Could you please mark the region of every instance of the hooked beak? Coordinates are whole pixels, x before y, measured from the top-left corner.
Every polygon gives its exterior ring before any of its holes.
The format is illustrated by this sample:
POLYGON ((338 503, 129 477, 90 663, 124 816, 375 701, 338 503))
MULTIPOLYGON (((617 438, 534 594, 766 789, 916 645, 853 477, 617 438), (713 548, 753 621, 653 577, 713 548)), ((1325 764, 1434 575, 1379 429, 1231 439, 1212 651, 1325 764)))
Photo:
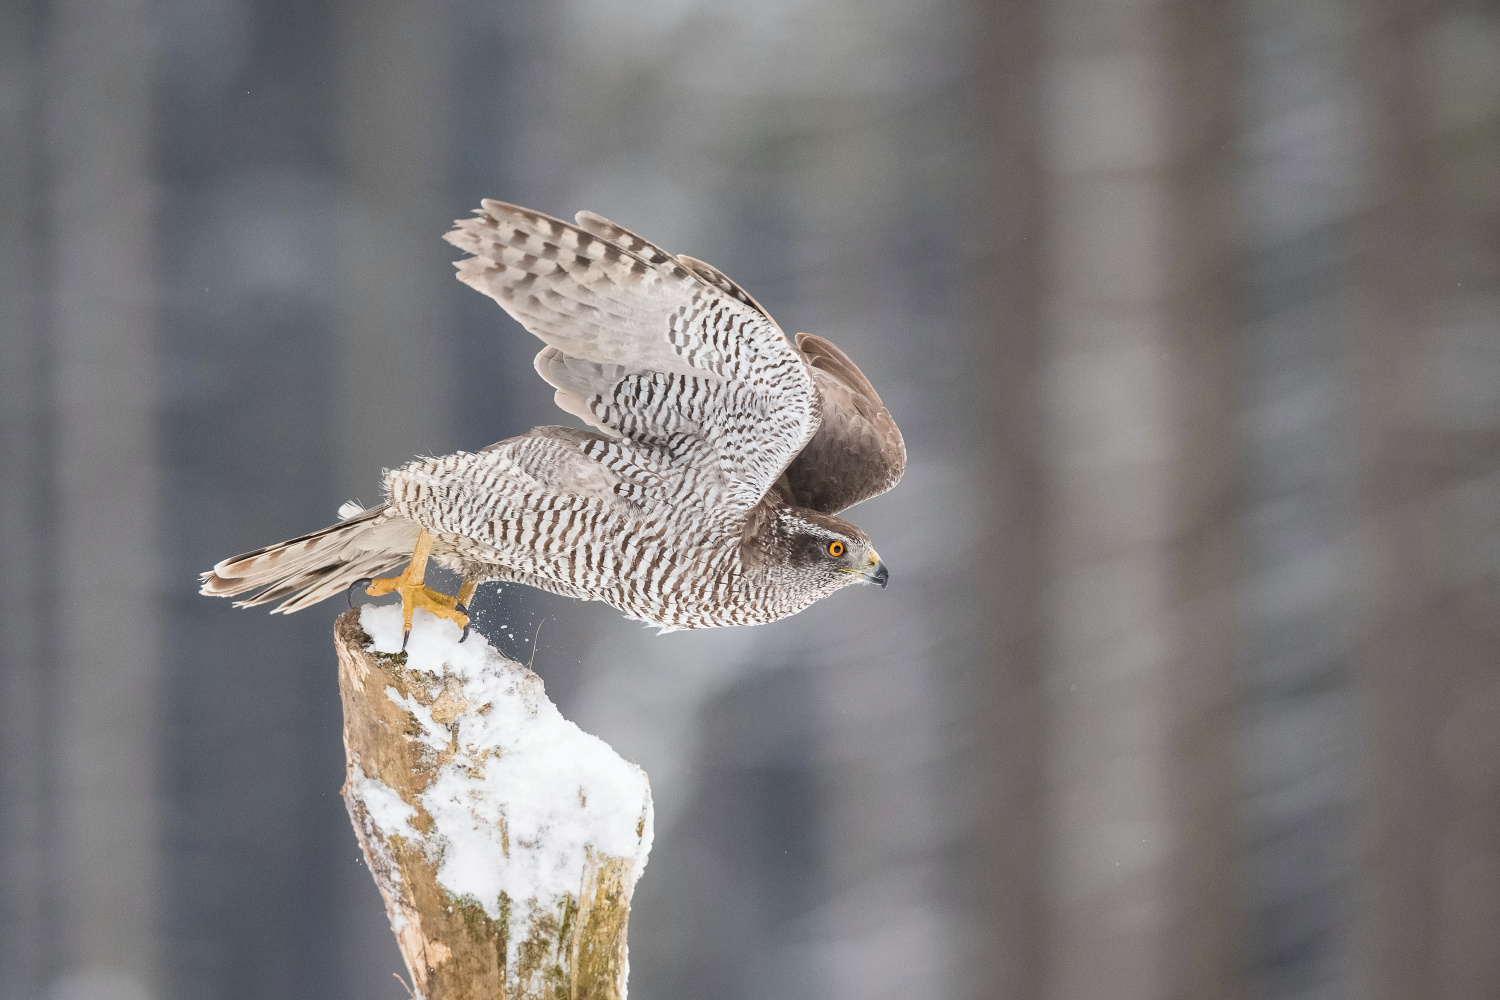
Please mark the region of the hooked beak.
POLYGON ((877 584, 883 589, 887 586, 889 577, 888 569, 872 549, 871 555, 872 565, 859 574, 866 583, 877 584))

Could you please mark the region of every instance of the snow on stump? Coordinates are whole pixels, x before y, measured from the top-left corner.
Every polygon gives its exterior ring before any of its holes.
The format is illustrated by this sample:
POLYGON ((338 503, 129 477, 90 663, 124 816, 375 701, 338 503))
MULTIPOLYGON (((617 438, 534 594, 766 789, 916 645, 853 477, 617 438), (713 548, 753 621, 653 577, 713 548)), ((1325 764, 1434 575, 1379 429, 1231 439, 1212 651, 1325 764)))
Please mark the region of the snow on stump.
POLYGON ((546 697, 539 676, 504 657, 475 631, 461 645, 455 624, 418 611, 406 652, 401 652, 402 617, 399 606, 368 606, 341 614, 336 625, 347 763, 344 799, 418 994, 427 1000, 624 999, 628 969, 626 937, 631 892, 647 861, 653 834, 651 796, 645 772, 566 719, 546 697))

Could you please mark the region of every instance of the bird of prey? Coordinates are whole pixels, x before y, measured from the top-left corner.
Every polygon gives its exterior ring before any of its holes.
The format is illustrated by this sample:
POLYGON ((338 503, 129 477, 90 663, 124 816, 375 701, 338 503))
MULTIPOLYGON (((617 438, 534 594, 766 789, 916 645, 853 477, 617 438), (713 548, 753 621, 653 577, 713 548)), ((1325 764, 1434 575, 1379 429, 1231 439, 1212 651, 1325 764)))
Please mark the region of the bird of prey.
POLYGON ((605 601, 628 616, 670 630, 766 623, 791 615, 848 584, 887 584, 888 572, 864 531, 835 514, 892 488, 903 475, 906 455, 902 435, 872 385, 846 354, 827 340, 803 332, 790 341, 769 314, 735 282, 705 262, 671 253, 591 212, 579 212, 573 225, 512 204, 485 200, 473 218, 457 221, 445 239, 471 255, 457 262, 458 279, 491 297, 545 345, 534 361, 537 372, 556 389, 555 402, 588 427, 543 426, 474 452, 419 459, 385 474, 385 502, 366 511, 346 504, 340 524, 223 561, 202 576, 202 593, 227 597, 255 592, 239 606, 281 602, 274 610, 291 613, 362 584, 371 596, 399 592, 408 634, 418 607, 468 628, 468 606, 479 582, 514 582, 581 599, 605 601), (428 559, 463 575, 458 595, 442 594, 423 584, 428 559), (376 579, 406 563, 403 573, 376 579))

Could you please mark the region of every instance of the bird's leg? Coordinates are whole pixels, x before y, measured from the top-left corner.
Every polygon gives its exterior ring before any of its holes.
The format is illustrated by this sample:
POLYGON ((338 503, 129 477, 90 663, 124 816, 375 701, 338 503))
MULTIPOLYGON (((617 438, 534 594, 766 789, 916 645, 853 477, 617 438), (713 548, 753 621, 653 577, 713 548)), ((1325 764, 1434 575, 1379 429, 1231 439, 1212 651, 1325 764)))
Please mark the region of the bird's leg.
MULTIPOLYGON (((404 621, 403 650, 411 630, 414 611, 419 608, 454 622, 467 632, 468 616, 456 607, 466 602, 427 587, 424 582, 425 570, 432 546, 432 536, 424 528, 419 534, 411 560, 407 568, 397 576, 373 579, 365 590, 368 595, 376 597, 396 591, 401 595, 404 621)), ((471 596, 476 585, 469 587, 467 596, 471 596)), ((461 588, 460 596, 466 596, 461 588)))

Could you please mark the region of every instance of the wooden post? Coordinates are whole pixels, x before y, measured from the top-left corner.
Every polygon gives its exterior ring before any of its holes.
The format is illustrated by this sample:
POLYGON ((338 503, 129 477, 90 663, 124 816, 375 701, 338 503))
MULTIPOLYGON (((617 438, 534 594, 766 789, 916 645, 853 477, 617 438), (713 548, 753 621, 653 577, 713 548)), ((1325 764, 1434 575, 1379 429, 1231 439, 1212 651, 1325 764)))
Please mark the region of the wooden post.
POLYGON ((346 612, 336 622, 347 766, 344 799, 418 994, 428 1000, 615 1000, 626 997, 628 904, 652 840, 652 806, 646 774, 557 713, 534 672, 502 656, 477 632, 460 645, 458 627, 419 611, 406 652, 401 652, 400 608, 371 606, 346 612))

